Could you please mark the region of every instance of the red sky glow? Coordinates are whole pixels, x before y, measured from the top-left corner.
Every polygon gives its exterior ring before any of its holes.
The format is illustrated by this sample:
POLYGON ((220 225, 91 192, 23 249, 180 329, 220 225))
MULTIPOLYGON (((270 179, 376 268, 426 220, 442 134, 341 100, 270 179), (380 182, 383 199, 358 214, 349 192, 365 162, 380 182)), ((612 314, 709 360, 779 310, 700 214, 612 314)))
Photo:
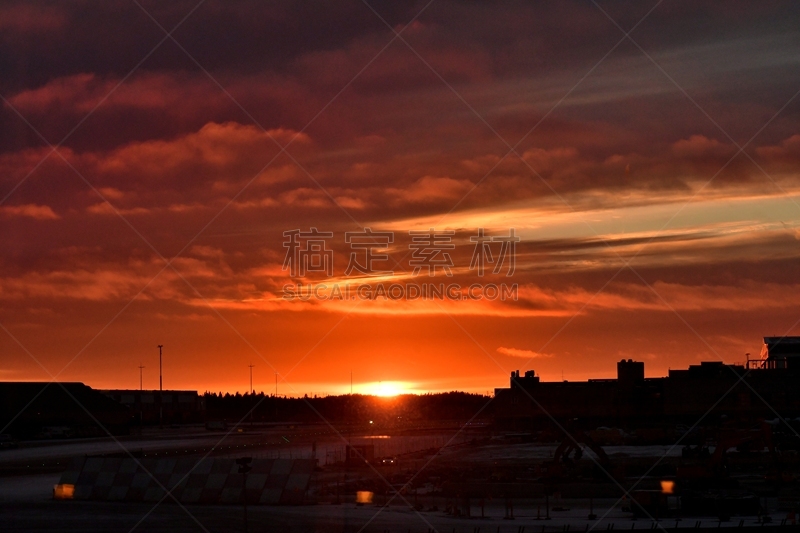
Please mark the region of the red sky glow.
POLYGON ((740 362, 759 353, 763 335, 800 335, 800 68, 800 10, 794 2, 571 2, 538 3, 423 2, 230 2, 102 2, 88 10, 80 3, 5 3, 0 9, 0 126, 0 380, 77 380, 98 388, 137 388, 142 363, 145 387, 158 387, 158 344, 164 345, 164 387, 245 392, 252 362, 255 389, 284 394, 349 393, 352 370, 355 392, 380 394, 456 390, 484 392, 506 385, 511 370, 533 368, 546 380, 613 377, 619 359, 644 360, 648 377, 705 360, 740 362), (517 284, 514 299, 286 299, 286 284, 368 285, 379 283, 517 284), (284 268, 287 230, 331 232, 332 272, 294 276, 284 268), (451 231, 452 276, 413 274, 410 231, 451 231), (365 229, 394 233, 380 277, 346 272, 351 249, 344 234, 365 229), (480 228, 489 236, 518 235, 513 276, 469 268, 480 228))

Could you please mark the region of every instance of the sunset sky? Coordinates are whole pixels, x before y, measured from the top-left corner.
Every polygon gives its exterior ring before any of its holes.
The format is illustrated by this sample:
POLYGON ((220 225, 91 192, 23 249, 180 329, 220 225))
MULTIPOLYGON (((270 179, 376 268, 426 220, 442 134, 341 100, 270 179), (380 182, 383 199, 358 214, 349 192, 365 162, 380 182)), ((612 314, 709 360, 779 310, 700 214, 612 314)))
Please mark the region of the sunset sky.
POLYGON ((449 2, 150 1, 3 2, 0 12, 0 380, 78 380, 97 388, 138 388, 141 363, 145 387, 158 388, 158 344, 164 345, 164 387, 233 392, 248 390, 251 363, 256 390, 273 391, 278 372, 280 394, 349 392, 352 369, 356 392, 488 391, 507 384, 510 371, 534 369, 546 380, 613 377, 621 357, 644 361, 648 377, 705 360, 740 361, 759 354, 763 335, 800 334, 800 10, 796 2, 449 2), (281 297, 286 283, 517 283, 518 301, 459 300, 289 301, 281 297), (287 230, 332 232, 333 273, 294 278, 283 268, 287 230), (395 232, 381 280, 344 275, 351 250, 344 233, 364 230, 395 232), (409 230, 453 231, 452 276, 412 276, 409 230), (516 232, 515 272, 478 276, 469 266, 479 227, 492 237, 516 232))

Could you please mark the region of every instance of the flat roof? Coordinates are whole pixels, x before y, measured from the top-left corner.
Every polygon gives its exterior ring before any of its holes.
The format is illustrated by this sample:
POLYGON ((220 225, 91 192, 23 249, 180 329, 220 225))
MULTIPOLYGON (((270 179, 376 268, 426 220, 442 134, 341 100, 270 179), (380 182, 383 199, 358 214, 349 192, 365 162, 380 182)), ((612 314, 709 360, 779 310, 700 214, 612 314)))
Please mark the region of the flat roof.
POLYGON ((764 343, 769 345, 770 344, 800 344, 800 337, 796 336, 786 336, 782 337, 764 337, 764 343))

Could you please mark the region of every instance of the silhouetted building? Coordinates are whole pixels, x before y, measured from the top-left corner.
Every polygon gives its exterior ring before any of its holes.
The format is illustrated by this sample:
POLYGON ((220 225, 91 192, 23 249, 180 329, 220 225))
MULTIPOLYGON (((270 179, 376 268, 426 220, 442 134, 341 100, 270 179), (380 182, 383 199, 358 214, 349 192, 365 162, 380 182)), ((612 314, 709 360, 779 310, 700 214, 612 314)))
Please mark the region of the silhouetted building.
POLYGON ((625 361, 618 367, 621 371, 623 379, 594 379, 582 382, 544 382, 532 371, 527 371, 521 378, 518 371, 512 372, 509 389, 495 389, 495 419, 498 425, 522 429, 533 426, 551 425, 569 419, 577 418, 598 421, 598 425, 612 423, 612 420, 643 420, 652 415, 656 406, 660 403, 660 385, 652 380, 639 379, 639 370, 644 369, 633 362, 625 361))
POLYGON ((17 382, 0 382, 0 427, 8 427, 5 431, 19 438, 60 438, 105 436, 109 433, 116 435, 129 433, 130 412, 127 408, 81 383, 17 382))
POLYGON ((769 356, 763 360, 773 363, 758 365, 731 365, 720 362, 705 362, 680 370, 670 370, 668 377, 644 378, 644 363, 627 359, 617 363, 617 379, 592 379, 581 382, 543 382, 530 370, 521 377, 519 371, 512 372, 509 389, 495 389, 494 415, 497 426, 518 429, 540 429, 557 426, 565 421, 577 419, 586 427, 610 426, 625 427, 641 427, 669 424, 693 424, 705 414, 705 422, 712 423, 723 418, 744 420, 773 419, 779 415, 787 418, 800 416, 800 338, 765 338, 769 356))
POLYGON ((800 337, 764 337, 764 350, 762 350, 761 358, 756 360, 748 360, 748 368, 790 369, 800 369, 800 337))
POLYGON ((641 383, 645 379, 644 372, 644 363, 635 361, 630 359, 626 360, 622 360, 617 363, 617 378, 620 386, 623 386, 629 388, 641 383))
POLYGON ((159 423, 161 414, 160 406, 163 406, 163 422, 171 424, 193 422, 202 422, 205 418, 205 408, 203 396, 198 395, 198 391, 182 390, 100 390, 101 393, 129 408, 137 422, 141 417, 142 423, 159 423))

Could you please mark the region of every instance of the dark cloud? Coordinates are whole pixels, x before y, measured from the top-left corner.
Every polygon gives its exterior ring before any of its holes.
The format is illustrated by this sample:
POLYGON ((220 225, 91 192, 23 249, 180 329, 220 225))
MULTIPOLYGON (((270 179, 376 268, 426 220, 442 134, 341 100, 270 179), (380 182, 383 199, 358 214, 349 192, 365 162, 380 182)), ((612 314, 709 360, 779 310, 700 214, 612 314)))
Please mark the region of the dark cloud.
MULTIPOLYGON (((780 298, 794 293, 800 206, 798 119, 800 99, 785 105, 799 88, 800 9, 792 2, 663 2, 630 34, 651 57, 627 40, 602 59, 656 2, 599 2, 621 29, 591 2, 434 2, 411 24, 427 2, 373 2, 377 17, 364 2, 263 2, 207 0, 173 34, 210 77, 175 43, 163 40, 163 32, 134 2, 6 3, 0 8, 0 95, 0 199, 10 194, 0 207, 0 318, 53 363, 64 362, 64 349, 78 351, 132 296, 140 295, 72 376, 103 363, 103 353, 131 357, 144 329, 197 353, 205 373, 216 367, 210 351, 252 357, 210 307, 228 316, 256 346, 279 350, 283 364, 303 355, 348 307, 315 302, 292 307, 276 298, 289 276, 282 270, 284 230, 313 227, 337 232, 335 276, 342 276, 349 252, 342 234, 365 225, 397 232, 392 258, 407 266, 409 229, 448 227, 455 231, 456 280, 471 283, 472 237, 480 226, 498 234, 513 226, 523 235, 515 278, 523 297, 514 303, 445 304, 494 354, 499 346, 553 354, 536 362, 553 373, 563 361, 583 361, 593 371, 604 360, 647 352, 676 308, 721 350, 743 351, 742 333, 754 336, 792 325, 797 306, 780 298), (575 329, 542 351, 540 347, 576 313, 575 329), (29 125, 56 144, 89 114, 54 155, 29 125), (628 259, 636 272, 627 269, 597 294, 628 259), (167 259, 181 252, 174 266, 156 277, 167 259), (736 153, 757 132, 745 155, 736 153)), ((312 375, 327 379, 323 366, 375 354, 368 341, 393 340, 385 359, 400 368, 410 352, 421 358, 416 331, 426 331, 444 374, 467 353, 475 356, 466 374, 487 372, 483 355, 436 306, 409 303, 396 307, 377 303, 357 309, 312 375), (343 335, 369 331, 356 342, 343 335)), ((661 354, 650 354, 662 369, 689 361, 685 347, 697 342, 676 317, 661 354)), ((158 23, 171 30, 198 4, 182 1, 141 3, 158 23)))

